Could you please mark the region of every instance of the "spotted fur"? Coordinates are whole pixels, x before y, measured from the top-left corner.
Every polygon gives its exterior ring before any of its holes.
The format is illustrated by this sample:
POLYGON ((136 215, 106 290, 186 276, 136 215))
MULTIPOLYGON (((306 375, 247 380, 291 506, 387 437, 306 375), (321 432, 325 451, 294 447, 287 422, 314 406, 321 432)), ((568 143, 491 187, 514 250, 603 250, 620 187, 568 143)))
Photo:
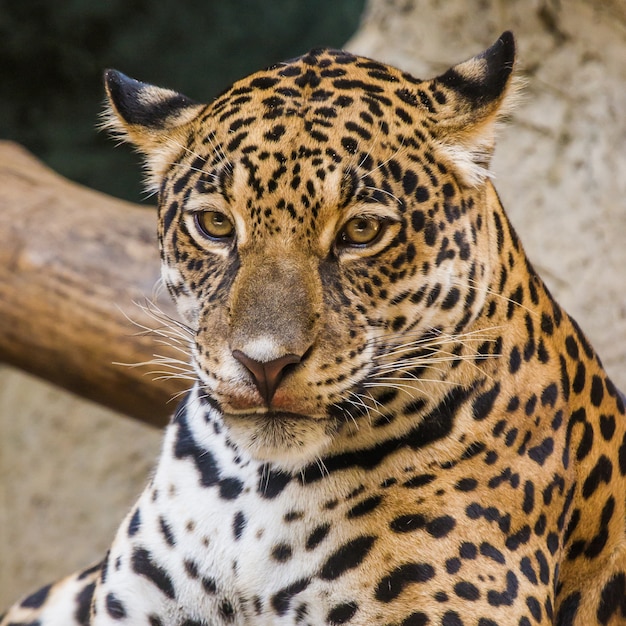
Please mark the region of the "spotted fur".
POLYGON ((118 533, 103 564, 36 593, 9 611, 1 626, 95 624, 173 626, 265 624, 447 626, 626 624, 625 482, 626 428, 624 402, 579 327, 555 302, 529 262, 487 175, 496 124, 513 97, 514 38, 507 32, 487 51, 432 80, 420 81, 392 67, 344 52, 322 49, 244 78, 207 106, 108 71, 109 126, 146 154, 149 186, 158 192, 163 278, 185 321, 176 328, 189 339, 195 384, 168 426, 156 472, 118 533))

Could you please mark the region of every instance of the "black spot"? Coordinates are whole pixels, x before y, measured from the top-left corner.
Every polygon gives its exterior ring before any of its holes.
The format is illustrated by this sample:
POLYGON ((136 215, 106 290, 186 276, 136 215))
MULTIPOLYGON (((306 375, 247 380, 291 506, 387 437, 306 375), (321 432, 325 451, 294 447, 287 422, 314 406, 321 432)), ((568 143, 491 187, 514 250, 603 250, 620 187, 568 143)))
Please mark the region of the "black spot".
POLYGON ((514 375, 519 369, 521 365, 521 354, 518 347, 514 346, 510 353, 509 360, 509 372, 514 375))
POLYGON ((324 524, 315 528, 310 534, 307 539, 305 546, 308 551, 312 550, 327 536, 330 529, 330 524, 324 524))
POLYGON ((397 598, 409 584, 426 582, 435 576, 435 570, 430 564, 424 563, 407 563, 396 568, 388 575, 382 578, 379 583, 375 593, 376 599, 382 602, 390 602, 397 598))
POLYGON ((458 613, 454 611, 447 611, 442 617, 441 622, 441 626, 464 626, 464 622, 461 619, 458 613))
MULTIPOLYGON (((454 196, 455 195, 455 191, 454 187, 451 182, 447 182, 442 185, 442 190, 443 194, 446 198, 450 198, 454 196)), ((451 206, 447 208, 451 208, 452 204, 451 206)))
POLYGON ((199 577, 198 566, 195 562, 187 559, 184 563, 185 570, 188 576, 193 579, 197 579, 199 577))
POLYGON ((220 497, 226 500, 234 500, 240 495, 243 490, 243 483, 239 480, 233 477, 229 477, 219 481, 219 485, 220 497))
POLYGON ((464 492, 469 492, 475 490, 478 485, 478 481, 473 478, 463 478, 456 482, 455 489, 464 492))
POLYGON ((558 396, 558 389, 556 383, 551 383, 544 389, 541 395, 541 402, 542 406, 546 406, 554 407, 556 400, 558 396))
POLYGON ((403 486, 409 488, 418 488, 429 484, 436 479, 436 475, 432 474, 419 474, 409 479, 403 483, 403 486))
POLYGON ((476 559, 478 552, 476 547, 474 543, 468 542, 463 542, 459 549, 459 554, 463 559, 467 559, 472 560, 476 559))
POLYGON ((541 466, 545 463, 546 459, 551 455, 554 449, 554 440, 550 437, 544 439, 541 443, 533 447, 528 450, 528 455, 530 458, 541 466))
POLYGON ((446 570, 451 575, 455 574, 461 569, 462 563, 459 558, 454 557, 447 560, 445 564, 446 570))
POLYGON ((138 532, 141 527, 141 513, 138 507, 134 512, 129 522, 128 531, 128 536, 134 536, 138 532))
POLYGON ((452 531, 456 525, 456 520, 452 517, 447 515, 445 516, 437 517, 430 521, 426 525, 426 529, 429 534, 435 538, 440 538, 444 537, 452 531))
POLYGON ((608 526, 615 510, 615 503, 614 499, 611 495, 607 500, 601 512, 600 527, 597 534, 590 540, 584 552, 586 558, 591 559, 596 558, 603 550, 608 540, 608 526))
POLYGON ((403 188, 404 193, 407 195, 411 194, 415 190, 418 181, 417 176, 413 171, 407 170, 404 174, 402 182, 403 188))
POLYGON ((233 521, 233 535, 236 541, 240 538, 245 528, 247 521, 245 516, 242 511, 238 511, 235 515, 233 521))
POLYGON ((348 153, 353 155, 357 153, 358 147, 358 142, 353 138, 349 137, 345 137, 341 139, 341 143, 344 148, 348 153))
POLYGON ((556 533, 550 532, 546 539, 546 544, 551 554, 554 555, 558 549, 559 545, 559 538, 556 533))
POLYGON ((537 402, 537 398, 535 394, 533 394, 528 400, 525 405, 524 410, 525 414, 529 417, 534 413, 536 406, 537 402))
POLYGON ((250 82, 250 86, 256 89, 265 90, 270 88, 274 86, 281 81, 278 79, 273 77, 267 76, 261 76, 255 78, 250 82))
POLYGON ((271 556, 274 560, 278 562, 283 563, 287 561, 292 557, 293 551, 290 545, 285 543, 281 543, 274 546, 271 551, 271 556))
POLYGON ((279 470, 272 470, 267 466, 262 466, 259 470, 259 483, 257 489, 258 493, 263 497, 267 499, 272 499, 278 496, 284 489, 291 480, 291 475, 279 470))
POLYGON ((462 581, 455 584, 454 589, 455 594, 460 597, 467 600, 474 601, 480 598, 480 592, 478 588, 470 582, 466 581, 462 581))
POLYGON ((91 606, 96 584, 94 581, 81 590, 76 599, 76 603, 77 607, 74 616, 77 622, 82 626, 88 626, 91 622, 90 618, 91 606))
POLYGON ((488 591, 487 598, 489 604, 496 607, 503 606, 511 606, 518 594, 518 582, 517 578, 513 572, 509 570, 506 575, 507 585, 506 589, 504 591, 500 592, 493 590, 488 591))
POLYGON ((164 518, 160 516, 159 520, 159 524, 160 530, 166 542, 170 546, 174 546, 176 542, 171 528, 164 518))
POLYGON ((174 201, 167 208, 163 213, 163 232, 166 233, 169 231, 172 222, 175 216, 177 215, 179 207, 178 202, 174 201))
POLYGON ((236 150, 241 144, 244 139, 248 136, 249 132, 247 131, 242 131, 233 137, 229 142, 226 147, 227 152, 232 152, 236 150))
POLYGON ((19 605, 24 608, 35 609, 40 608, 44 603, 48 597, 51 587, 50 583, 30 595, 23 600, 19 605))
POLYGON ((623 436, 621 444, 619 448, 618 455, 619 464, 620 470, 620 474, 625 477, 626 473, 626 432, 623 436))
POLYGON ((374 544, 376 537, 364 535, 356 538, 344 544, 330 556, 320 570, 319 576, 324 580, 333 580, 339 577, 347 571, 356 567, 364 560, 374 544))
POLYGON ((132 568, 135 573, 143 576, 150 581, 170 599, 175 599, 175 593, 172 580, 166 570, 160 567, 153 561, 150 553, 146 550, 142 548, 135 548, 132 555, 132 568))
POLYGON ((376 495, 368 498, 362 501, 353 507, 347 512, 346 517, 349 519, 360 517, 376 509, 383 499, 381 495, 376 495))
POLYGON ((544 585, 548 585, 550 574, 550 569, 546 558, 544 554, 539 549, 535 553, 535 557, 539 566, 539 579, 544 585))
POLYGON ((538 582, 537 577, 530 560, 528 557, 523 557, 520 562, 520 570, 529 581, 535 586, 538 582))
POLYGON ((582 493, 584 498, 587 499, 593 495, 601 482, 609 484, 612 476, 612 463, 605 455, 601 455, 593 469, 589 473, 583 485, 582 493))
POLYGON ((351 620, 357 611, 358 610, 358 606, 356 602, 350 602, 337 605, 330 610, 326 622, 332 625, 337 624, 343 624, 351 620))
POLYGON ((481 555, 491 559, 496 562, 500 564, 505 564, 505 558, 502 552, 492 545, 484 541, 480 546, 480 551, 481 555))
POLYGON ((523 510, 526 515, 530 514, 534 508, 535 494, 535 490, 533 482, 529 480, 525 482, 524 491, 523 510))
POLYGON ((594 406, 599 407, 602 402, 604 395, 604 388, 602 378, 596 375, 595 374, 592 378, 591 392, 590 397, 591 401, 594 406))
POLYGON ((307 588, 310 583, 310 579, 301 579, 282 589, 272 596, 271 600, 271 604, 276 614, 280 616, 284 615, 288 610, 293 597, 307 588))
POLYGON ((606 415, 602 414, 600 417, 600 427, 601 433, 603 437, 606 441, 611 441, 616 427, 615 417, 612 415, 606 415))
POLYGON ((554 331, 554 325, 551 317, 547 313, 542 313, 541 322, 541 329, 544 333, 548 335, 552 335, 554 331))
MULTIPOLYGON (((614 615, 624 618, 626 617, 626 578, 624 573, 619 573, 608 581, 602 590, 597 612, 598 621, 603 625, 608 624, 611 619, 614 615)), ((576 608, 579 600, 577 597, 576 608)))
POLYGON ((219 470, 216 462, 213 456, 209 450, 198 445, 194 439, 188 424, 186 414, 180 411, 176 415, 175 421, 178 426, 178 430, 174 450, 176 458, 183 459, 188 457, 192 459, 197 470, 200 475, 200 481, 203 487, 208 487, 215 485, 219 478, 219 470))
POLYGON ((510 529, 510 517, 509 513, 502 515, 496 507, 484 507, 477 502, 471 502, 466 508, 466 516, 470 519, 478 519, 482 517, 491 522, 497 522, 498 526, 502 532, 508 533, 510 529))
POLYGON ((422 186, 418 186, 415 191, 415 197, 417 202, 422 203, 426 202, 430 199, 430 194, 427 187, 422 186))
POLYGON ((468 260, 471 255, 471 245, 467 242, 465 232, 461 231, 456 231, 454 234, 454 240, 457 245, 459 249, 459 255, 462 260, 468 260))
POLYGON ((586 382, 586 370, 585 366, 582 362, 578 362, 576 368, 576 372, 573 379, 572 384, 572 389, 576 394, 580 394, 584 390, 586 382))
POLYGON ((389 525, 392 531, 399 533, 413 532, 414 531, 425 527, 426 523, 426 518, 420 514, 408 514, 406 515, 398 516, 391 521, 389 525))
POLYGON ((412 613, 408 616, 401 622, 400 626, 427 626, 430 622, 429 617, 424 613, 420 611, 412 613))
POLYGON ((526 597, 526 604, 530 612, 534 619, 537 623, 541 622, 542 616, 542 612, 540 603, 532 596, 526 597))
POLYGON ((285 131, 285 126, 281 124, 277 124, 276 126, 272 127, 269 131, 264 134, 264 138, 270 141, 275 142, 279 141, 282 136, 284 135, 285 131))
POLYGON ((416 233, 422 231, 425 225, 425 216, 422 210, 414 210, 411 215, 411 223, 413 228, 416 233))
POLYGON ((400 88, 395 90, 395 94, 400 100, 409 105, 413 107, 419 106, 419 101, 415 93, 405 88, 400 88))
POLYGON ((456 287, 452 287, 445 297, 441 305, 442 310, 449 310, 453 308, 458 302, 460 298, 460 290, 456 287))
POLYGON ((491 389, 477 396, 472 405, 474 419, 478 421, 485 419, 492 411, 494 403, 500 392, 500 384, 496 383, 491 389))
POLYGON ((124 619, 127 615, 126 610, 122 602, 112 593, 108 593, 105 600, 105 604, 107 612, 113 619, 118 620, 124 619))
MULTIPOLYGON (((573 626, 576 618, 581 597, 579 592, 574 592, 565 598, 561 603, 557 614, 555 623, 561 626, 573 626)), ((604 624, 605 622, 600 622, 604 624)))

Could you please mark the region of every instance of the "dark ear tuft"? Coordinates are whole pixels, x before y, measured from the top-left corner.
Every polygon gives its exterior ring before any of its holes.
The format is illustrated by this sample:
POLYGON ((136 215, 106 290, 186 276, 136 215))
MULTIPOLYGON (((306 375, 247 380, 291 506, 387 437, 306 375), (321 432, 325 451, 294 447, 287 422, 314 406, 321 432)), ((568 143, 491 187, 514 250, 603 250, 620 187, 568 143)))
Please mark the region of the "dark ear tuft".
POLYGON ((515 58, 515 42, 511 32, 505 32, 491 47, 471 59, 456 65, 432 81, 432 89, 443 92, 442 105, 436 113, 434 131, 442 149, 456 166, 459 177, 469 185, 480 185, 489 174, 487 169, 494 147, 496 126, 498 122, 514 105, 520 84, 513 74, 515 58))
POLYGON ((192 100, 183 95, 170 90, 161 89, 133 79, 118 71, 109 69, 105 71, 104 77, 107 93, 115 110, 124 120, 127 124, 141 126, 154 129, 162 129, 167 127, 167 121, 175 117, 183 110, 196 104, 192 100))
POLYGON ((190 130, 189 126, 203 108, 185 96, 174 91, 157 87, 132 79, 115 70, 107 70, 103 76, 108 99, 108 103, 103 113, 101 126, 123 141, 127 141, 135 145, 138 150, 144 154, 148 173, 147 179, 148 189, 152 191, 158 189, 162 177, 186 143, 190 130))
POLYGON ((452 68, 437 79, 447 87, 454 90, 463 98, 474 106, 479 107, 498 99, 502 94, 506 87, 513 69, 515 57, 515 43, 513 35, 510 31, 505 31, 493 45, 470 61, 452 68))

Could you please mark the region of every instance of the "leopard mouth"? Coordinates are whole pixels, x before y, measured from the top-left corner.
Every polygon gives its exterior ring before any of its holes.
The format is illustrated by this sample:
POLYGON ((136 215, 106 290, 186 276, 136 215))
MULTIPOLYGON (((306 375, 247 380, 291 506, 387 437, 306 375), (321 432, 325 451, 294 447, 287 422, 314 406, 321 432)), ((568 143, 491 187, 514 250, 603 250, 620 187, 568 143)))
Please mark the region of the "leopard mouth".
POLYGON ((251 412, 228 412, 224 414, 229 418, 242 420, 253 419, 262 419, 271 422, 281 422, 295 420, 300 421, 328 419, 326 417, 318 416, 312 416, 307 414, 282 410, 269 409, 251 412))
POLYGON ((227 429, 231 440, 239 447, 247 451, 251 457, 263 462, 271 462, 289 471, 294 471, 309 463, 320 455, 331 443, 336 433, 335 419, 325 417, 321 418, 299 413, 275 410, 268 410, 263 412, 223 413, 223 422, 227 429))

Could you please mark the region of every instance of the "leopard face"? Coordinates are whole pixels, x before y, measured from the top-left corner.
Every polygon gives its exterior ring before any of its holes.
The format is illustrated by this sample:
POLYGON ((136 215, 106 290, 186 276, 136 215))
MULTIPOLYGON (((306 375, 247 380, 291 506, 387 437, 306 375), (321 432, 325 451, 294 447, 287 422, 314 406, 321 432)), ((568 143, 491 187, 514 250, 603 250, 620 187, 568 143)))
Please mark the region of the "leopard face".
POLYGON ((510 87, 513 41, 506 34, 492 49, 431 81, 419 81, 391 67, 341 51, 315 50, 298 59, 269 68, 239 82, 209 105, 196 105, 184 97, 110 73, 108 83, 118 127, 147 154, 151 185, 160 192, 159 228, 164 279, 193 335, 193 362, 209 398, 222 412, 233 439, 257 456, 293 467, 306 464, 328 449, 360 446, 372 432, 359 426, 364 421, 381 423, 387 431, 400 432, 408 426, 385 415, 428 402, 455 359, 461 360, 469 345, 462 339, 484 305, 490 279, 487 217, 483 208, 490 187, 484 184, 494 125, 510 87), (402 384, 408 378, 421 380, 419 386, 402 384))

